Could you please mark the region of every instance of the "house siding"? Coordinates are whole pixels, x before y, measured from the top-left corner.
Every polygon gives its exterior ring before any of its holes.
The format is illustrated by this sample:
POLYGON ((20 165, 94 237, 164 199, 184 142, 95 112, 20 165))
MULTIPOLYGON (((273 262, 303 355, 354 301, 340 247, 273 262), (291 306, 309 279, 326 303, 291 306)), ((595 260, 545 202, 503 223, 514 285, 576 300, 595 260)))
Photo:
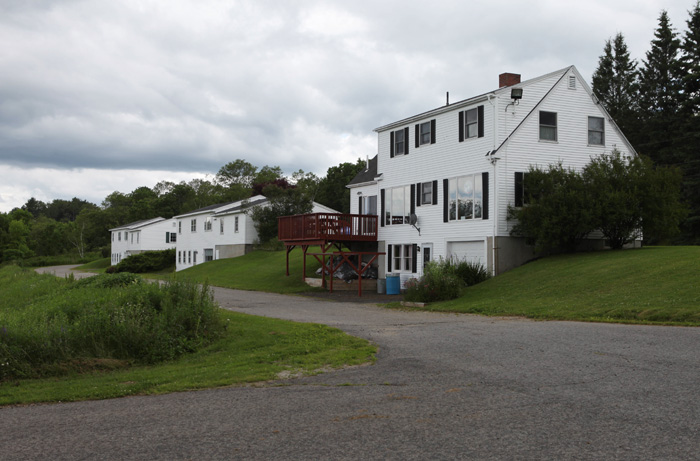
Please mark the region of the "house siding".
MULTIPOLYGON (((626 155, 635 155, 632 149, 601 107, 595 102, 587 85, 576 69, 572 67, 515 85, 523 90, 523 97, 515 105, 510 97, 510 86, 480 97, 440 109, 377 129, 378 137, 377 171, 381 178, 377 183, 378 209, 381 215, 381 191, 437 180, 437 205, 416 206, 415 211, 420 232, 409 224, 380 226, 378 241, 385 245, 406 244, 432 244, 432 258, 449 257, 451 249, 460 248, 453 253, 486 263, 489 269, 498 272, 514 267, 535 256, 533 249, 525 244, 524 240, 509 236, 513 223, 506 220, 508 207, 514 205, 515 189, 514 180, 515 172, 526 172, 530 165, 543 167, 560 162, 566 167, 581 169, 594 157, 618 149, 626 155), (475 219, 444 222, 444 180, 462 176, 488 173, 488 201, 489 219, 475 219), (483 137, 468 138, 460 142, 460 112, 483 106, 483 137), (539 141, 539 111, 557 112, 557 142, 539 141), (605 118, 605 146, 588 146, 588 116, 605 118), (435 119, 435 143, 414 147, 416 125, 435 119), (391 133, 408 127, 408 139, 411 143, 408 155, 391 155, 391 133), (502 249, 497 257, 497 267, 493 267, 494 247, 502 249), (569 78, 572 74, 576 79, 576 89, 569 89, 569 78)), ((351 189, 372 196, 371 185, 351 189)), ((379 258, 380 272, 388 267, 386 258, 379 258)), ((357 210, 357 200, 354 192, 350 204, 352 210, 357 210)), ((423 256, 419 254, 417 264, 420 276, 423 256)))

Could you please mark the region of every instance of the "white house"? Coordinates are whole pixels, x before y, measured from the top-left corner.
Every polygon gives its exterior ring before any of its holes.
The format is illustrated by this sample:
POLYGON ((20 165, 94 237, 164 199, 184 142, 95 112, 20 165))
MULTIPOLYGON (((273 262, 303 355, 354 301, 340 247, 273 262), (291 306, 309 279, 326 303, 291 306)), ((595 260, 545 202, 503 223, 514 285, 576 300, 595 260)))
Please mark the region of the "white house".
POLYGON ((160 217, 134 222, 110 229, 111 235, 111 265, 116 264, 128 256, 146 251, 164 250, 174 248, 176 244, 177 236, 175 226, 177 225, 174 219, 167 219, 160 217))
MULTIPOLYGON (((507 73, 499 76, 499 89, 407 118, 378 127, 378 154, 348 186, 351 190, 351 214, 379 214, 380 226, 377 233, 378 251, 387 253, 379 261, 380 279, 387 273, 401 273, 402 280, 421 274, 424 263, 437 257, 464 259, 480 262, 494 273, 500 273, 535 257, 534 249, 525 243, 524 239, 509 236, 513 223, 506 220, 508 206, 523 206, 523 178, 530 165, 545 167, 560 162, 566 167, 580 169, 594 157, 617 149, 627 155, 635 155, 633 148, 599 102, 575 67, 571 66, 521 83, 520 75, 507 73), (418 219, 414 226, 410 223, 412 214, 418 219)), ((591 239, 593 246, 603 248, 602 239, 591 239)))
MULTIPOLYGON (((176 258, 176 272, 204 262, 240 256, 250 252, 258 237, 252 217, 246 213, 251 207, 264 206, 268 203, 268 199, 261 194, 245 200, 209 206, 173 217, 176 222, 177 235, 176 258)), ((313 202, 313 212, 337 213, 337 211, 313 202)))

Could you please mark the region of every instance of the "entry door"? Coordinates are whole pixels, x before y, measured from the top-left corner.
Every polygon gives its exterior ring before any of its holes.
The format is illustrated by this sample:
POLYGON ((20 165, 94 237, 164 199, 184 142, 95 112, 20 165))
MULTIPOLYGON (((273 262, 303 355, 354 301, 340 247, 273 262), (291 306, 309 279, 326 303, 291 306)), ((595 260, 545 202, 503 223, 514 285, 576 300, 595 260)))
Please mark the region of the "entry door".
POLYGON ((433 244, 431 243, 424 243, 422 244, 421 245, 421 250, 423 262, 423 273, 425 273, 425 269, 427 265, 427 263, 431 261, 433 258, 433 244))

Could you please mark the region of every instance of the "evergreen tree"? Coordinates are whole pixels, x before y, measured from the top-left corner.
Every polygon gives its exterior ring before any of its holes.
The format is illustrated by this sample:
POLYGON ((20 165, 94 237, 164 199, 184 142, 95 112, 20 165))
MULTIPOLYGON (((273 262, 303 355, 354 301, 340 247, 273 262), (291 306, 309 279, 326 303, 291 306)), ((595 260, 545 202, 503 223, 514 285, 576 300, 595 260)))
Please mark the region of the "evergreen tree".
POLYGON ((683 172, 683 195, 690 208, 689 216, 683 226, 683 242, 700 244, 700 1, 693 8, 687 21, 687 27, 681 47, 682 92, 681 113, 683 121, 682 131, 678 139, 678 148, 681 159, 679 165, 683 172))
POLYGON ((599 57, 599 65, 593 75, 592 83, 593 89, 601 102, 624 133, 630 137, 631 142, 635 143, 636 113, 636 104, 638 88, 638 79, 635 61, 630 58, 629 52, 622 33, 618 33, 612 40, 607 40, 604 49, 604 55, 599 57))
POLYGON ((655 33, 655 38, 651 43, 651 48, 646 54, 646 58, 640 71, 639 92, 639 120, 643 128, 637 132, 637 150, 649 156, 657 163, 665 165, 671 165, 677 163, 673 141, 677 136, 679 121, 678 117, 679 95, 681 88, 681 72, 679 56, 680 41, 672 28, 666 11, 662 11, 659 20, 659 25, 655 33))

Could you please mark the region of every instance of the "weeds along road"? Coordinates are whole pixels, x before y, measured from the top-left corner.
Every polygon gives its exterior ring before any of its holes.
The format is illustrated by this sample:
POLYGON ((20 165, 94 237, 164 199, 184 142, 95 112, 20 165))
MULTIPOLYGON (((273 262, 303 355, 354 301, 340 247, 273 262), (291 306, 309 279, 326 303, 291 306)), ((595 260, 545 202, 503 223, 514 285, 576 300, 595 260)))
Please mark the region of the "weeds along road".
POLYGON ((519 319, 387 310, 375 306, 215 288, 215 297, 224 308, 247 313, 331 325, 379 345, 377 364, 262 385, 90 402, 0 408, 0 459, 562 459, 700 459, 700 329, 564 322, 537 322, 519 319))

